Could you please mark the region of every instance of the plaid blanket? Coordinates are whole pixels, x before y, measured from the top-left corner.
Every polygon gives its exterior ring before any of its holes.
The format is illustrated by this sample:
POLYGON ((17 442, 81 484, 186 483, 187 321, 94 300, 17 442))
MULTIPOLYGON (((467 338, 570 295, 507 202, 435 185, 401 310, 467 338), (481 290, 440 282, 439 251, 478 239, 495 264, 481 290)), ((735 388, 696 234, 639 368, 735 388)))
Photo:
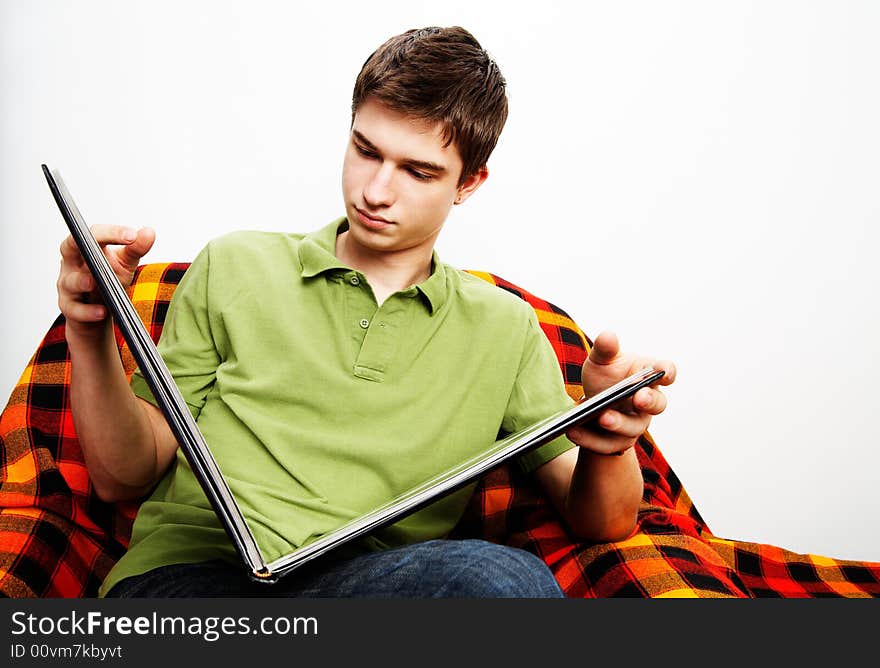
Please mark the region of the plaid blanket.
MULTIPOLYGON (((532 479, 511 466, 501 466, 484 476, 455 535, 474 536, 527 549, 545 559, 569 597, 880 597, 880 563, 850 561, 793 552, 772 545, 749 543, 714 536, 648 433, 636 445, 645 483, 637 530, 625 541, 607 544, 574 542, 532 479)), ((63 317, 57 318, 19 380, 0 419, 0 594, 9 597, 92 597, 106 574, 128 545, 137 503, 106 504, 93 493, 71 419, 68 392, 70 372, 63 317)), ((591 341, 563 310, 492 274, 473 271, 475 275, 524 299, 535 309, 543 330, 555 349, 569 394, 580 397, 580 370, 591 341)), ((158 340, 173 291, 189 264, 163 263, 142 265, 128 293, 154 340, 158 340)), ((117 330, 117 339, 126 370, 131 374, 136 364, 117 330)))

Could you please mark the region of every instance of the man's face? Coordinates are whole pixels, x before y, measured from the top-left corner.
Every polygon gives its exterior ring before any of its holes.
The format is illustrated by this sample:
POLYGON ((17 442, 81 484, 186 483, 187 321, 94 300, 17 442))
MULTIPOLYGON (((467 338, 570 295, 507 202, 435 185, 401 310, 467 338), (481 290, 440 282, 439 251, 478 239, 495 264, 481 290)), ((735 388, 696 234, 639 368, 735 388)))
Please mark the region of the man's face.
POLYGON ((441 125, 428 123, 399 113, 368 97, 359 107, 355 115, 343 164, 342 185, 350 232, 348 243, 355 243, 362 252, 404 253, 420 259, 429 254, 453 204, 462 201, 482 183, 488 173, 485 169, 459 186, 458 182, 462 169, 462 161, 454 145, 444 146, 441 125))

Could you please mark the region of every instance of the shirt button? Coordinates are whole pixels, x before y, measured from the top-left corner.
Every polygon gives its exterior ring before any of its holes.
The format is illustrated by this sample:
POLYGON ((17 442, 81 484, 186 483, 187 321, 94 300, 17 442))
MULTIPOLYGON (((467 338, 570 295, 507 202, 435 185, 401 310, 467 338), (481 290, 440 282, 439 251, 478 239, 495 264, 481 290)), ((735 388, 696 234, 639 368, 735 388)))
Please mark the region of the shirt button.
POLYGON ((368 328, 370 323, 368 319, 361 319, 359 323, 362 328, 366 329, 368 328))
POLYGON ((351 285, 355 286, 359 285, 360 281, 358 277, 353 275, 350 279, 350 281, 351 285))

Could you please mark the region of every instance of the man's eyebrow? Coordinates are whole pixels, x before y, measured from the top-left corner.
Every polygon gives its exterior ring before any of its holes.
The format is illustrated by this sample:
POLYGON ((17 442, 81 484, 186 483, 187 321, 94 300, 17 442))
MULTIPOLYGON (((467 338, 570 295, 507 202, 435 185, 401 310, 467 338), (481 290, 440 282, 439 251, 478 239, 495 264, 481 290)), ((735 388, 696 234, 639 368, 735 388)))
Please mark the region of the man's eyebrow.
POLYGON ((355 137, 357 139, 368 148, 377 152, 378 152, 378 148, 365 136, 359 131, 353 128, 352 133, 355 137))
MULTIPOLYGON (((406 159, 402 162, 408 166, 414 167, 439 174, 444 174, 447 170, 444 166, 433 162, 414 159, 406 159)), ((352 129, 352 135, 367 148, 377 153, 382 153, 365 135, 358 130, 352 129)))

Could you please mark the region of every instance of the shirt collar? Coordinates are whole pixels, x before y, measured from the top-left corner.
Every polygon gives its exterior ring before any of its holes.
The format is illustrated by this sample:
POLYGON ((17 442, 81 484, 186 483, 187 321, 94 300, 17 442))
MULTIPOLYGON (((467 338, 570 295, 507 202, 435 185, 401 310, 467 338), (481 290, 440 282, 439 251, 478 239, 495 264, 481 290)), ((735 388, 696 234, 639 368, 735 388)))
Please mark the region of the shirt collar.
POLYGON ((447 278, 446 274, 447 268, 445 264, 441 263, 437 255, 436 251, 432 251, 432 274, 425 280, 414 287, 425 297, 432 315, 438 311, 446 301, 448 288, 447 278))
MULTIPOLYGON (((342 263, 335 255, 336 236, 348 228, 348 220, 343 217, 305 236, 299 246, 298 252, 302 270, 300 275, 304 278, 310 278, 331 270, 351 271, 351 268, 342 263)), ((430 313, 435 313, 443 306, 447 297, 447 267, 440 261, 436 251, 432 251, 432 273, 427 279, 413 287, 425 297, 430 313)))
POLYGON ((347 228, 347 219, 343 217, 334 221, 322 228, 305 236, 299 246, 299 258, 302 268, 301 277, 309 278, 333 269, 349 270, 349 268, 338 260, 335 255, 336 235, 347 228))

